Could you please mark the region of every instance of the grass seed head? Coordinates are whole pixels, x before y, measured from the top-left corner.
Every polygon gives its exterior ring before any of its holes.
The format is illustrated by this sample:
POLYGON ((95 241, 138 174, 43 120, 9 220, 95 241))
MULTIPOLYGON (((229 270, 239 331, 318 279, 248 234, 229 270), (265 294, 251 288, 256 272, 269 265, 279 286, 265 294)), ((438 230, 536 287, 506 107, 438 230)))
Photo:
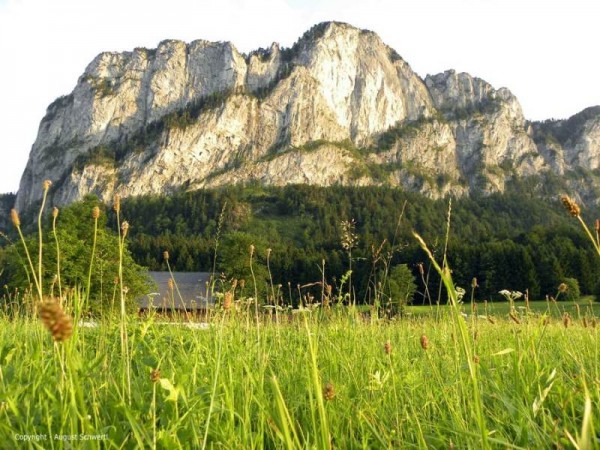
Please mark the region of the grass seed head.
POLYGON ((19 216, 17 211, 13 208, 12 210, 11 208, 11 220, 13 224, 16 228, 19 228, 21 223, 20 220, 19 216))
POLYGON ((473 357, 473 361, 475 364, 479 364, 480 363, 480 359, 478 355, 474 355, 473 357))
POLYGON ((568 328, 571 323, 571 318, 569 313, 565 312, 563 315, 563 324, 565 328, 568 328))
POLYGON ((323 398, 327 401, 332 401, 335 397, 335 392, 334 385, 330 382, 329 382, 324 386, 323 391, 323 398))
POLYGON ((224 294, 223 303, 223 309, 227 310, 231 309, 231 308, 233 301, 233 293, 230 291, 229 291, 224 294))
POLYGON ((427 336, 424 334, 423 334, 420 339, 420 344, 423 350, 427 350, 429 346, 429 342, 427 336))
POLYGON ((558 286, 558 290, 560 293, 564 293, 567 292, 568 288, 568 285, 564 283, 562 283, 558 286))
POLYGON ((124 237, 127 235, 129 228, 129 223, 126 221, 124 221, 121 226, 121 229, 123 237, 124 237))
POLYGON ((43 181, 43 189, 44 191, 48 191, 52 184, 52 181, 47 179, 43 181))
POLYGON ((581 212, 580 208, 575 201, 568 196, 566 195, 562 195, 561 200, 565 208, 569 213, 571 216, 576 217, 580 216, 581 212))
POLYGON ((113 204, 113 208, 114 210, 117 214, 120 213, 121 206, 120 201, 120 196, 117 194, 114 195, 113 204))
POLYGON ((517 324, 521 324, 521 320, 519 319, 514 311, 511 311, 509 315, 512 320, 517 324))
POLYGON ((160 379, 161 377, 161 373, 160 369, 154 369, 151 371, 150 378, 153 383, 157 383, 160 379))
POLYGON ((53 207, 52 213, 52 217, 56 219, 58 217, 59 213, 59 209, 57 207, 53 207))
POLYGON ((43 302, 40 307, 40 316, 44 325, 50 332, 54 340, 58 342, 62 342, 68 339, 72 334, 73 326, 71 317, 65 313, 59 304, 54 298, 43 302))
POLYGON ((168 286, 168 288, 172 291, 174 290, 174 286, 175 286, 173 278, 169 278, 167 282, 168 286))
POLYGON ((392 348, 392 346, 390 340, 387 340, 384 345, 384 350, 387 355, 391 354, 392 348))
POLYGON ((170 260, 169 259, 169 255, 170 256, 168 251, 166 249, 163 253, 163 259, 166 261, 170 260))
POLYGON ((99 218, 100 214, 100 208, 97 206, 95 206, 92 210, 92 217, 95 221, 96 220, 99 218))

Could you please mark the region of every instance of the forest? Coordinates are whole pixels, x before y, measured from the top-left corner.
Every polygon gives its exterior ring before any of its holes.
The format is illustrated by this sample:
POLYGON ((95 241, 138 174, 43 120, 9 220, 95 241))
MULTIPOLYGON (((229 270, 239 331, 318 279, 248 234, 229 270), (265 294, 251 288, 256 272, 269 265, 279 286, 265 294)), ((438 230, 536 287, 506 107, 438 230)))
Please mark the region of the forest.
MULTIPOLYGON (((319 187, 292 185, 280 188, 247 185, 219 189, 182 192, 167 197, 147 196, 123 199, 121 214, 129 223, 128 249, 135 262, 151 270, 166 270, 163 252, 168 251, 172 270, 214 272, 224 279, 250 278, 249 264, 250 246, 254 246, 253 263, 259 285, 271 283, 294 287, 318 282, 324 278, 329 285, 337 286, 351 267, 352 284, 358 302, 368 302, 378 277, 395 266, 406 264, 413 274, 418 288, 413 301, 419 303, 438 300, 439 278, 431 273, 426 257, 413 237, 413 231, 421 234, 440 260, 444 252, 449 212, 450 222, 446 253, 456 284, 470 291, 474 278, 477 285, 474 295, 477 300, 501 300, 499 291, 504 289, 528 292, 531 299, 543 299, 547 296, 556 296, 558 285, 568 279, 576 279, 582 294, 597 294, 600 290, 600 265, 594 250, 574 218, 568 215, 557 198, 545 201, 520 194, 496 194, 456 199, 430 200, 420 195, 384 187, 319 187), (350 246, 343 242, 343 224, 349 227, 354 239, 350 246)), ((116 216, 107 204, 107 228, 116 230, 116 216)), ((7 283, 8 271, 1 282, 7 283)))
MULTIPOLYGON (((210 271, 215 269, 228 275, 235 263, 245 267, 250 243, 256 247, 256 264, 265 266, 267 248, 271 248, 269 266, 275 283, 305 284, 321 280, 323 260, 327 280, 340 280, 352 262, 353 278, 358 298, 367 299, 370 279, 386 265, 408 264, 423 289, 419 265, 427 260, 412 236, 413 230, 421 234, 441 258, 444 248, 450 200, 429 200, 420 195, 382 187, 328 187, 292 186, 273 188, 251 185, 242 187, 181 193, 165 198, 149 196, 128 199, 123 202, 123 212, 132 225, 129 248, 136 262, 153 270, 165 270, 162 251, 169 250, 172 267, 182 271, 210 271), (353 221, 356 242, 350 252, 342 247, 342 224, 353 221)), ((498 291, 504 289, 528 291, 531 298, 542 299, 547 295, 556 295, 557 286, 567 277, 578 280, 582 294, 595 294, 599 291, 600 267, 596 255, 576 221, 564 211, 558 199, 545 201, 516 194, 496 194, 453 200, 450 212, 450 229, 447 252, 449 263, 458 286, 468 287, 477 278, 479 299, 499 298, 498 291)), ((437 276, 428 280, 430 290, 436 291, 437 276)))

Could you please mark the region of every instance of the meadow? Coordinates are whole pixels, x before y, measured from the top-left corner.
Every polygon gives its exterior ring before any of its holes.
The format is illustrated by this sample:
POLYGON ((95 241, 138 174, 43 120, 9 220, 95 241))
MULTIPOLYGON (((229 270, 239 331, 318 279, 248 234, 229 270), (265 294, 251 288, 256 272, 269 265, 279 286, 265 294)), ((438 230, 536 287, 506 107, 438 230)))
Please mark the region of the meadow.
MULTIPOLYGON (((462 289, 455 286, 445 256, 438 262, 419 235, 414 235, 441 281, 447 297, 447 305, 403 306, 390 315, 378 302, 362 307, 353 303, 350 279, 328 292, 324 281, 320 286, 321 299, 294 309, 265 303, 257 296, 238 296, 237 281, 217 296, 217 303, 199 323, 187 316, 165 317, 153 312, 143 316, 128 313, 123 260, 128 223, 119 221, 120 203, 115 202, 118 226, 118 260, 112 298, 115 307, 88 320, 88 313, 99 210, 92 210, 95 225, 86 285, 73 289, 49 288, 43 283, 42 232, 40 223, 38 252, 28 252, 16 211, 11 216, 22 240, 31 281, 31 290, 9 298, 0 312, 0 448, 60 449, 64 448, 117 449, 126 448, 327 449, 466 448, 587 449, 600 448, 600 366, 598 305, 589 297, 570 302, 559 300, 567 285, 559 286, 556 298, 537 303, 507 290, 506 302, 472 303, 462 289)), ((600 254, 599 243, 586 228, 596 251, 600 254)), ((249 264, 254 277, 251 245, 249 264)))
POLYGON ((439 317, 387 320, 352 313, 347 307, 334 309, 280 316, 278 321, 251 318, 233 311, 216 313, 207 329, 197 329, 180 322, 165 323, 157 316, 131 320, 127 325, 127 350, 123 350, 119 318, 102 320, 96 328, 75 327, 74 334, 62 343, 54 342, 39 320, 0 318, 0 434, 3 448, 454 448, 599 448, 600 358, 597 319, 583 308, 584 317, 566 322, 550 315, 519 314, 519 323, 508 317, 456 319, 447 307, 439 317), (460 336, 463 324, 468 335, 460 336))

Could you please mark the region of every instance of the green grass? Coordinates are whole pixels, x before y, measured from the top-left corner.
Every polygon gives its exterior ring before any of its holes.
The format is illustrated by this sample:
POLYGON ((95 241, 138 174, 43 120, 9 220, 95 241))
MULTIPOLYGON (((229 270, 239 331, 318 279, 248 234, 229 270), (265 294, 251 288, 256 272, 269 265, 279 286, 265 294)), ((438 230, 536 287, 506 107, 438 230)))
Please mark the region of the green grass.
MULTIPOLYGON (((127 329, 131 369, 131 400, 127 398, 122 387, 123 370, 119 320, 104 320, 97 329, 82 329, 64 344, 54 344, 38 320, 0 318, 0 437, 9 447, 68 448, 68 443, 54 437, 77 435, 76 448, 201 448, 205 442, 206 448, 325 448, 330 441, 334 448, 444 448, 481 448, 480 428, 472 411, 469 371, 460 351, 452 317, 444 312, 438 321, 433 317, 386 321, 354 316, 335 309, 312 316, 297 315, 277 323, 247 324, 245 317, 215 316, 208 330, 161 324, 152 319, 131 321, 127 329), (334 387, 335 397, 327 402, 320 393, 328 382, 334 387), (46 441, 22 443, 24 435, 46 435, 46 441), (162 380, 153 384, 149 373, 159 367, 162 380), (103 437, 101 443, 81 440, 83 435, 103 437), (424 351, 419 343, 422 335, 428 336, 429 348, 424 351), (393 349, 389 355, 383 349, 388 339, 393 349)), ((549 448, 558 444, 572 449, 571 440, 590 439, 590 448, 600 445, 596 429, 582 430, 587 398, 591 403, 592 419, 600 417, 600 361, 598 328, 586 327, 576 318, 568 329, 557 318, 545 325, 541 317, 533 316, 519 325, 499 317, 494 325, 484 320, 467 320, 470 344, 479 361, 476 367, 489 447, 494 448, 549 448)))
MULTIPOLYGON (((564 313, 569 313, 571 317, 582 317, 586 315, 600 317, 600 303, 596 301, 593 296, 585 296, 576 301, 559 301, 555 302, 539 301, 533 301, 529 302, 529 308, 530 312, 538 315, 545 314, 555 318, 561 318, 564 313), (578 310, 576 305, 579 305, 579 314, 578 310)), ((500 316, 507 319, 510 311, 510 304, 506 301, 500 301, 498 302, 476 303, 476 313, 479 315, 485 315, 500 316)), ((410 316, 423 317, 430 316, 435 316, 438 310, 435 304, 433 306, 425 305, 410 305, 406 307, 406 313, 410 316)), ((524 312, 527 308, 524 300, 519 300, 515 302, 515 308, 520 312, 524 312)), ((462 305, 462 311, 466 314, 471 314, 471 305, 467 302, 462 305)), ((440 308, 443 311, 447 309, 448 305, 441 305, 440 308)))

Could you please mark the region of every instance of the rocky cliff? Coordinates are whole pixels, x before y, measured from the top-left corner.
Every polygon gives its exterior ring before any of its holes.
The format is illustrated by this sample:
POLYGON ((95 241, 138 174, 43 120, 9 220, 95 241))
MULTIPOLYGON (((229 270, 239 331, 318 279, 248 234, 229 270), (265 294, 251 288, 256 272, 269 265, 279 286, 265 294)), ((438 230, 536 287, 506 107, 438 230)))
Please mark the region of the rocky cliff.
POLYGON ((219 186, 250 181, 278 185, 290 183, 367 185, 386 184, 424 193, 431 197, 502 191, 514 180, 546 174, 562 175, 566 188, 577 190, 583 198, 594 200, 595 170, 600 171, 600 109, 589 109, 569 120, 533 124, 526 121, 516 98, 506 88, 496 89, 478 78, 449 71, 421 79, 395 51, 384 44, 376 34, 341 23, 321 23, 304 34, 292 48, 282 49, 276 44, 244 56, 231 43, 163 41, 156 50, 138 49, 128 53, 104 53, 95 58, 83 73, 72 93, 51 103, 40 126, 16 199, 16 207, 21 210, 40 199, 42 179, 53 180, 52 203, 66 204, 92 192, 107 201, 114 195, 167 194, 177 190, 219 186))

